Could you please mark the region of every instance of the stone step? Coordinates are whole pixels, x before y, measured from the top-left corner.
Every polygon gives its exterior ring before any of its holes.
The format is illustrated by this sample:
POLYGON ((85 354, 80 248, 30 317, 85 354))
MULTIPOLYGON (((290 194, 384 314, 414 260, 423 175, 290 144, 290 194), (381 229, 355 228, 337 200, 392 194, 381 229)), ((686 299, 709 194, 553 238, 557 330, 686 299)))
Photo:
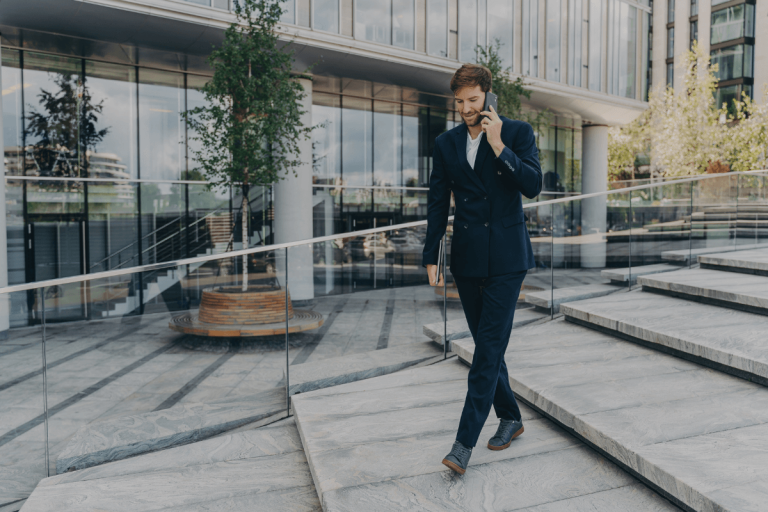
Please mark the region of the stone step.
POLYGON ((752 381, 768 384, 768 353, 765 349, 765 334, 768 330, 768 317, 653 293, 636 291, 601 299, 596 299, 570 304, 563 308, 563 314, 569 320, 655 348, 752 381))
POLYGON ((440 463, 453 443, 466 391, 467 367, 454 359, 423 368, 408 370, 384 377, 295 396, 293 408, 315 485, 325 512, 431 510, 438 511, 513 510, 673 511, 673 506, 529 408, 521 404, 526 431, 505 451, 490 451, 484 443, 495 432, 497 421, 489 419, 464 477, 455 475, 440 463))
POLYGON ((304 455, 296 426, 291 424, 272 428, 267 427, 215 438, 188 445, 43 479, 23 506, 23 512, 80 512, 84 510, 109 510, 115 512, 126 512, 158 510, 169 511, 273 511, 278 510, 317 511, 321 509, 304 455))
POLYGON ((674 271, 679 270, 682 266, 663 263, 658 264, 630 267, 632 268, 606 269, 601 271, 601 277, 607 279, 616 284, 622 284, 627 283, 631 278, 633 285, 639 276, 643 276, 674 271))
MULTIPOLYGON (((471 333, 466 320, 462 313, 462 318, 447 321, 445 325, 441 322, 423 325, 423 333, 442 348, 444 332, 447 332, 447 339, 449 343, 453 340, 471 337, 471 333)), ((515 311, 515 315, 513 323, 513 328, 519 328, 537 321, 547 318, 547 315, 532 308, 526 309, 519 309, 515 311)), ((447 350, 451 351, 450 344, 447 350)))
POLYGON ((735 249, 740 251, 768 248, 768 243, 759 243, 757 244, 749 244, 739 245, 735 248, 732 245, 725 247, 726 246, 699 248, 695 248, 691 250, 685 249, 666 251, 661 252, 661 256, 664 261, 675 262, 688 265, 692 256, 695 260, 698 256, 722 253, 735 249))
MULTIPOLYGON (((512 337, 506 356, 512 390, 525 402, 602 453, 687 510, 708 511, 717 510, 762 511, 768 501, 768 462, 768 388, 568 322, 562 319, 524 329, 525 336, 512 337)), ((455 341, 456 351, 462 360, 471 363, 475 347, 469 339, 455 341)), ((751 331, 764 337, 765 329, 755 329, 751 324, 729 324, 732 331, 751 331)), ((597 300, 606 300, 640 294, 627 293, 597 300)), ((706 332, 708 324, 697 329, 697 333, 706 332)), ((687 316, 684 312, 676 312, 678 320, 687 316)), ((633 310, 642 311, 644 305, 637 305, 633 310)))
POLYGON ((768 276, 745 275, 703 268, 693 268, 665 274, 640 277, 637 282, 642 286, 644 291, 651 291, 698 301, 710 304, 742 310, 754 313, 768 315, 768 276))
POLYGON ((547 310, 551 308, 554 300, 554 309, 555 313, 559 312, 562 304, 597 297, 608 295, 622 290, 622 288, 608 284, 593 284, 567 288, 557 288, 553 291, 547 290, 531 293, 526 296, 526 302, 547 310))
MULTIPOLYGON (((63 473, 72 468, 81 469, 146 453, 194 442, 250 424, 270 422, 287 413, 284 380, 283 384, 269 391, 249 396, 237 396, 204 403, 185 403, 160 411, 111 418, 85 425, 79 429, 58 457, 56 463, 57 473, 63 473)), ((411 366, 442 358, 443 354, 432 342, 406 344, 380 350, 349 355, 290 366, 290 392, 294 394, 374 377, 398 371, 411 366)))
POLYGON ((751 250, 741 250, 733 252, 725 252, 702 255, 697 258, 702 268, 708 268, 750 274, 763 275, 768 276, 768 247, 764 248, 754 248, 751 250))

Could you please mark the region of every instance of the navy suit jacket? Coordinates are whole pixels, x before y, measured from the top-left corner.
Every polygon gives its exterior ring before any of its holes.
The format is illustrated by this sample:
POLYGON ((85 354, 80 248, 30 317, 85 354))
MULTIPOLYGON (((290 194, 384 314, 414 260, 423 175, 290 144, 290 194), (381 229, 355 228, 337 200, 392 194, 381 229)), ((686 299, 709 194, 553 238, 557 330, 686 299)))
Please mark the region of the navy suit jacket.
POLYGON ((478 150, 474 170, 466 159, 467 125, 463 123, 437 137, 434 150, 428 205, 428 226, 422 261, 424 266, 437 263, 440 241, 446 229, 452 191, 455 198, 455 211, 450 270, 452 274, 464 277, 486 277, 527 270, 536 266, 523 212, 521 194, 534 199, 542 189, 542 176, 533 128, 527 123, 501 117, 503 123, 501 135, 505 148, 497 159, 484 134, 478 150))

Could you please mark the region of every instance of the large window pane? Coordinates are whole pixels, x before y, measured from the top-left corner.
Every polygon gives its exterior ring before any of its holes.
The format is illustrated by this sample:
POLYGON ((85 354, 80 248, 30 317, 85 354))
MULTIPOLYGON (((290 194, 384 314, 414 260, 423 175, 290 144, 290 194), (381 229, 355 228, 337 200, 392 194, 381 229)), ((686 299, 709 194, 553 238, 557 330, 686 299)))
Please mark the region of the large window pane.
POLYGON ((569 39, 568 72, 568 81, 569 85, 582 86, 582 23, 583 15, 582 11, 583 5, 583 0, 571 0, 569 3, 569 28, 568 35, 569 39))
POLYGON ((522 23, 522 46, 523 62, 522 71, 524 75, 538 77, 538 71, 538 0, 523 0, 522 23))
POLYGON ((711 64, 718 66, 717 76, 719 81, 748 77, 752 77, 752 49, 751 45, 737 45, 716 50, 711 52, 711 64))
POLYGON ((402 130, 402 142, 403 166, 402 178, 404 186, 419 186, 419 169, 420 165, 419 148, 420 135, 419 124, 419 107, 412 105, 403 105, 402 130))
POLYGON ((342 158, 343 180, 346 185, 372 185, 372 163, 373 153, 371 100, 349 97, 342 97, 342 158))
POLYGON ((444 57, 448 57, 447 48, 447 35, 448 31, 447 27, 448 7, 447 0, 427 0, 427 49, 429 54, 444 57))
POLYGON ((499 54, 504 68, 512 66, 513 58, 513 31, 512 27, 513 7, 513 3, 507 0, 490 0, 488 6, 489 11, 491 14, 488 18, 488 35, 490 44, 494 44, 498 41, 501 45, 499 49, 499 54))
POLYGON ((612 22, 609 28, 608 81, 608 93, 631 98, 635 98, 637 38, 637 8, 616 0, 611 0, 610 4, 611 8, 610 13, 612 22))
MULTIPOLYGON (((188 135, 187 168, 183 176, 185 180, 205 180, 204 170, 198 167, 200 166, 194 153, 202 148, 200 141, 193 139, 197 134, 188 128, 188 135)), ((189 110, 207 105, 202 89, 210 79, 202 76, 187 75, 187 109, 189 110)))
POLYGON ((400 179, 401 145, 401 127, 400 104, 387 102, 374 101, 373 127, 374 143, 374 185, 381 186, 398 186, 402 183, 400 179))
POLYGON ((414 0, 393 0, 393 19, 392 44, 395 46, 408 49, 414 49, 414 0))
POLYGON ((314 14, 314 29, 337 33, 339 32, 339 0, 316 0, 313 2, 314 14))
POLYGON ((317 128, 313 130, 313 174, 315 183, 322 184, 335 184, 341 176, 341 96, 314 92, 313 97, 312 116, 313 122, 317 128))
POLYGON ((601 0, 589 0, 589 56, 588 61, 589 83, 589 90, 601 91, 601 60, 602 56, 601 51, 602 46, 601 42, 602 34, 602 4, 601 0))
POLYGON ((561 18, 561 4, 560 0, 547 0, 547 13, 546 27, 547 35, 546 72, 546 80, 560 81, 560 46, 561 26, 560 22, 561 18))
POLYGON ((283 13, 281 17, 281 21, 285 23, 294 24, 296 23, 295 8, 295 0, 285 0, 282 4, 283 9, 283 13))
POLYGON ((141 179, 176 180, 180 179, 185 168, 184 127, 180 114, 185 109, 184 92, 184 78, 182 74, 142 69, 139 75, 139 118, 141 179))
MULTIPOLYGON (((26 52, 24 56, 24 91, 26 142, 27 148, 25 162, 26 174, 48 176, 79 176, 81 172, 80 112, 84 111, 90 115, 100 118, 99 106, 92 101, 88 101, 78 109, 78 94, 82 91, 81 60, 26 52)), ((83 139, 87 144, 99 139, 99 135, 94 133, 83 139)))
POLYGON ((477 43, 477 0, 459 0, 459 59, 463 62, 475 62, 475 50, 477 43))
POLYGON ((754 32, 754 5, 742 4, 717 11, 712 13, 711 36, 711 44, 716 44, 745 37, 752 37, 754 32))
POLYGON ((355 37, 378 43, 387 44, 391 44, 391 16, 392 0, 357 0, 355 15, 355 37))
POLYGON ((86 86, 94 105, 99 105, 100 109, 99 115, 94 117, 94 129, 103 136, 96 138, 88 149, 87 170, 90 177, 125 179, 138 177, 137 169, 136 96, 136 73, 134 67, 86 61, 86 86))
POLYGON ((19 64, 20 52, 11 50, 2 49, 2 83, 0 87, 2 91, 3 139, 5 170, 6 175, 22 175, 24 171, 22 141, 22 93, 21 72, 19 64))

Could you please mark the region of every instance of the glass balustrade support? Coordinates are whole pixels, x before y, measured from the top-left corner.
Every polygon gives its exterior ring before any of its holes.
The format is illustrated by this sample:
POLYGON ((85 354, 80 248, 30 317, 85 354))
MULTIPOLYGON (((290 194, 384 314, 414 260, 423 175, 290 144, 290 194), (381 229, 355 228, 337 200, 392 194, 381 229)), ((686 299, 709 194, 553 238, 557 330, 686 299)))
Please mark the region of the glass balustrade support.
POLYGON ((628 246, 628 275, 629 277, 627 281, 628 284, 627 291, 631 291, 632 275, 632 230, 634 218, 633 215, 632 190, 629 193, 629 223, 628 246))
POLYGON ((694 198, 693 187, 695 182, 691 181, 689 186, 690 202, 690 211, 689 234, 689 250, 688 265, 690 269, 693 264, 692 250, 693 230, 694 198))
POLYGON ((46 344, 46 317, 45 294, 45 288, 42 288, 39 293, 41 306, 42 340, 42 366, 43 388, 43 403, 44 425, 45 466, 46 476, 50 477, 49 433, 48 400, 47 371, 46 344))
POLYGON ((290 373, 289 350, 289 301, 290 299, 288 291, 289 281, 289 265, 288 256, 289 248, 284 248, 285 274, 285 304, 285 355, 286 395, 286 413, 290 415, 290 373))

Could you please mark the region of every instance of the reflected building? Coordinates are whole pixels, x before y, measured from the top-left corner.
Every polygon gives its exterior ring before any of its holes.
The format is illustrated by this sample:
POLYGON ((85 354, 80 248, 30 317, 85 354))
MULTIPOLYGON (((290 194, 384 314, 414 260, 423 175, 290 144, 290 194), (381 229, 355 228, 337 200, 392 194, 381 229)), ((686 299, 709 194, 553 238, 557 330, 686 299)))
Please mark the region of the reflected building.
MULTIPOLYGON (((448 85, 460 63, 474 61, 476 45, 500 44, 500 56, 513 77, 523 76, 533 93, 525 108, 551 111, 551 124, 537 134, 547 183, 539 200, 607 189, 607 126, 629 122, 645 109, 650 74, 652 6, 648 0, 287 0, 279 30, 281 41, 293 43, 298 73, 312 66, 312 79, 300 79, 306 91, 307 123, 317 127, 300 155, 304 165, 281 183, 251 189, 249 245, 268 244, 425 219, 434 138, 460 123, 448 85)), ((234 20, 231 0, 157 0, 152 7, 139 0, 30 0, 0 3, 0 54, 2 58, 2 118, 7 269, 0 272, 13 284, 121 268, 242 247, 237 220, 240 201, 237 190, 209 189, 192 158, 195 143, 180 114, 205 102, 200 90, 212 74, 206 60, 212 46, 221 43, 224 29, 234 20), (227 219, 231 236, 211 230, 227 219)), ((11 325, 32 324, 26 297, 18 297, 11 306, 11 325)), ((86 318, 93 311, 72 311, 60 319, 86 318)), ((564 212, 575 220, 583 213, 564 212)))

